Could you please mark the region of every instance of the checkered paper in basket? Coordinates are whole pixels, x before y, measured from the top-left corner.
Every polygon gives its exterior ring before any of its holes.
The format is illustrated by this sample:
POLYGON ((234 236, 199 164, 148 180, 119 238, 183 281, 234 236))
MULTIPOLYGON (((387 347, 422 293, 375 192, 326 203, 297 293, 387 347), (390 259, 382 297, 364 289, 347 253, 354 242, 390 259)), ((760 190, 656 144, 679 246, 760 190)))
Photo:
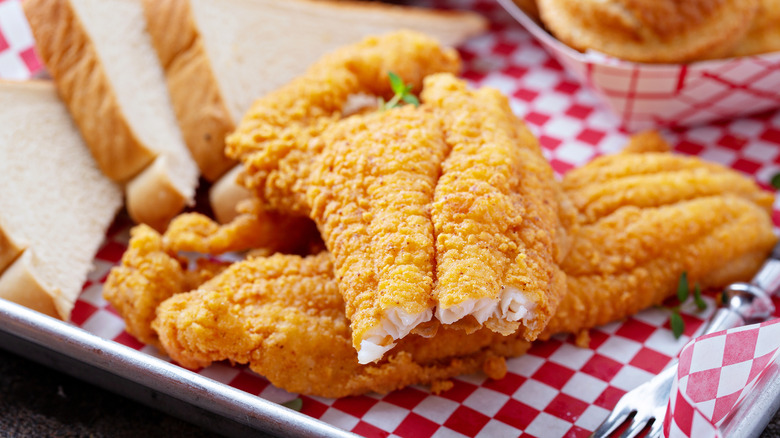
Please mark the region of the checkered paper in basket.
POLYGON ((718 427, 751 390, 757 390, 756 383, 776 359, 780 350, 780 318, 768 322, 732 329, 696 338, 684 347, 680 355, 677 379, 674 383, 666 416, 664 433, 667 438, 710 436, 721 436, 718 427))
MULTIPOLYGON (((372 394, 335 400, 303 396, 302 413, 365 437, 493 437, 532 436, 545 437, 586 436, 601 422, 623 394, 655 375, 681 350, 711 312, 714 304, 710 299, 708 311, 698 315, 694 309, 683 309, 686 331, 678 341, 672 336, 666 310, 653 308, 625 321, 593 329, 589 348, 577 348, 567 337, 536 344, 526 355, 508 361, 508 375, 496 382, 479 373, 455 378, 453 389, 433 396, 426 388, 414 386, 384 395, 372 394)), ((495 2, 484 0, 435 0, 433 6, 476 10, 491 20, 489 33, 474 39, 459 48, 465 62, 464 75, 474 87, 492 86, 510 97, 512 108, 539 138, 547 156, 558 174, 585 163, 597 155, 617 151, 625 144, 627 133, 619 129, 620 120, 600 104, 596 94, 565 72, 561 65, 525 30, 495 2)), ((664 132, 679 153, 695 155, 733 167, 765 184, 780 167, 780 112, 770 112, 721 123, 664 132)), ((123 321, 101 296, 102 284, 110 268, 118 263, 128 241, 129 221, 122 215, 110 230, 72 315, 72 323, 92 333, 147 353, 150 360, 169 360, 156 349, 141 344, 125 332, 123 321)), ((41 70, 18 0, 0 0, 0 75, 4 78, 28 78, 41 70)), ((217 364, 197 372, 218 381, 278 403, 297 397, 277 388, 246 368, 217 364)), ((780 224, 780 213, 775 209, 775 222, 780 224)))

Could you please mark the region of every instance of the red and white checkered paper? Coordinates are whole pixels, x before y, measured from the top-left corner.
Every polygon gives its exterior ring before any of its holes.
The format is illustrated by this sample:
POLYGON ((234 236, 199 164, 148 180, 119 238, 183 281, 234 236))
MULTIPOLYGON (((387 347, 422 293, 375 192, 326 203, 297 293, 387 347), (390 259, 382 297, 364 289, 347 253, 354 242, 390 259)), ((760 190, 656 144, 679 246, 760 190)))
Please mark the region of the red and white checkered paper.
POLYGON ((685 346, 680 355, 677 377, 672 389, 664 426, 664 433, 667 438, 722 436, 718 428, 733 410, 751 390, 761 390, 755 387, 758 380, 769 368, 776 359, 780 350, 780 318, 768 322, 732 329, 698 337, 685 346))
MULTIPOLYGON (((682 313, 687 327, 679 341, 673 338, 665 309, 649 309, 621 323, 614 323, 592 330, 590 348, 577 348, 570 339, 560 337, 535 345, 526 355, 508 361, 508 376, 496 382, 479 373, 455 378, 453 389, 434 396, 424 387, 413 386, 384 395, 372 394, 335 400, 304 396, 302 413, 367 437, 510 437, 522 435, 553 438, 587 436, 605 417, 622 395, 657 374, 685 345, 710 313, 714 303, 709 299, 709 311, 698 315, 693 307, 682 313)), ((490 32, 459 47, 466 64, 464 75, 474 87, 492 86, 510 97, 513 110, 522 117, 540 140, 547 157, 559 175, 600 155, 620 150, 628 136, 621 128, 621 121, 605 108, 593 91, 568 73, 538 42, 493 0, 432 0, 434 7, 478 10, 491 20, 490 32)), ((695 155, 733 167, 765 184, 780 167, 780 112, 766 112, 758 115, 691 128, 663 131, 679 153, 695 155)), ((151 360, 168 360, 154 348, 141 344, 124 331, 124 322, 102 297, 102 284, 110 268, 118 263, 128 241, 130 221, 120 214, 95 259, 95 266, 73 311, 72 323, 94 334, 148 353, 151 360)), ((32 42, 17 0, 0 0, 0 78, 27 78, 39 72, 42 66, 33 53, 32 42)), ((264 378, 243 367, 216 364, 199 372, 204 376, 273 401, 282 402, 297 397, 269 384, 264 378)), ((775 208, 775 223, 780 225, 780 212, 775 208)))

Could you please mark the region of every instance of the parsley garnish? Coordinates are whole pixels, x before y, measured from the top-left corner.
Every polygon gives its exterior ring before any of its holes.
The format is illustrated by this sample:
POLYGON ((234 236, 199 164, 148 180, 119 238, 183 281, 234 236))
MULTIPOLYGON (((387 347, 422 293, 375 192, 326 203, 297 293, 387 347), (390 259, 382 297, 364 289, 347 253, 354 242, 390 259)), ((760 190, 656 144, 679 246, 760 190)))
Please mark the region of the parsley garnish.
POLYGON ((780 190, 780 172, 774 174, 771 179, 770 182, 771 186, 775 188, 776 189, 780 190))
POLYGON ((379 107, 380 111, 391 109, 400 106, 400 103, 403 102, 417 106, 421 105, 416 96, 411 93, 412 88, 412 84, 405 84, 402 79, 396 74, 392 72, 388 72, 391 88, 394 93, 394 95, 390 101, 385 102, 383 98, 379 96, 379 107))
POLYGON ((302 408, 303 403, 301 398, 298 398, 291 400, 284 403, 281 403, 281 405, 293 410, 300 412, 302 408))
MULTIPOLYGON (((675 339, 679 339, 683 333, 685 328, 684 322, 680 313, 680 305, 687 301, 690 295, 689 285, 687 277, 687 272, 683 272, 678 280, 677 296, 679 303, 677 306, 666 308, 671 311, 670 318, 670 325, 675 339)), ((707 305, 701 295, 701 290, 698 283, 694 285, 693 295, 693 299, 699 311, 706 309, 707 305)))

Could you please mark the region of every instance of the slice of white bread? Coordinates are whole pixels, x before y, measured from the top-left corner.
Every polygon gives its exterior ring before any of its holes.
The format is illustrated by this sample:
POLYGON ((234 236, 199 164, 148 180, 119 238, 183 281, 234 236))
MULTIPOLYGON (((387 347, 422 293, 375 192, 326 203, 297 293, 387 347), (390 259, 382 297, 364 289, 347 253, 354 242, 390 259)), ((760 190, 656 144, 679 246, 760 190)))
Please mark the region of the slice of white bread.
POLYGON ((42 82, 0 82, 0 186, 0 296, 44 313, 67 320, 89 272, 95 255, 105 237, 105 233, 122 205, 122 192, 120 186, 109 179, 101 172, 51 83, 42 82))
MULTIPOLYGON (((323 55, 345 45, 357 42, 369 35, 385 33, 403 28, 424 32, 436 38, 444 45, 454 46, 487 29, 486 19, 472 12, 440 11, 391 5, 374 2, 308 0, 144 0, 148 29, 165 71, 176 114, 188 145, 204 176, 213 182, 235 164, 223 154, 225 136, 232 131, 254 101, 298 76, 323 55)), ((235 195, 238 190, 232 179, 216 186, 211 198, 220 199, 219 189, 235 195)), ((212 206, 216 212, 225 210, 229 217, 230 203, 222 202, 212 206)))
POLYGON ((160 230, 186 205, 192 203, 199 174, 197 166, 190 155, 177 124, 165 83, 165 77, 147 32, 140 0, 26 0, 23 6, 35 38, 37 49, 100 167, 112 180, 126 182, 127 210, 132 218, 160 230))

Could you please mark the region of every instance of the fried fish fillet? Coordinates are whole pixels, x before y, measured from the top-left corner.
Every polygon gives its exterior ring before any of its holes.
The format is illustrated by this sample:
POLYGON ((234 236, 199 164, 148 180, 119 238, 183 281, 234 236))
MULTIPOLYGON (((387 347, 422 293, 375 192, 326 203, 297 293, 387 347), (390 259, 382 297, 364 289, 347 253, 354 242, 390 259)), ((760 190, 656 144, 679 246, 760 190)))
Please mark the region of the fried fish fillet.
MULTIPOLYGON (((413 330, 429 330, 437 324, 428 324, 435 306, 438 321, 474 332, 483 326, 507 335, 522 327, 525 338, 533 341, 552 315, 567 285, 557 264, 566 251, 566 231, 559 214, 566 198, 534 138, 513 114, 505 97, 495 90, 468 91, 466 83, 447 73, 426 76, 420 108, 410 106, 346 118, 324 131, 316 140, 324 145, 312 162, 306 186, 310 215, 318 225, 328 248, 334 256, 339 287, 347 306, 346 316, 352 321, 353 342, 362 364, 375 361, 413 330)), ((575 219, 574 209, 570 208, 570 223, 575 219)))
POLYGON ((278 90, 256 101, 244 117, 236 131, 226 139, 226 154, 244 164, 245 170, 241 181, 272 209, 282 212, 308 216, 309 207, 306 201, 306 183, 311 159, 319 153, 322 143, 310 141, 342 117, 351 96, 365 94, 383 97, 388 100, 394 95, 386 76, 391 70, 418 91, 421 87, 423 78, 429 74, 439 72, 459 72, 460 58, 454 49, 444 48, 431 38, 412 31, 401 31, 378 37, 371 37, 327 55, 308 69, 306 73, 278 90))
POLYGON ((405 337, 413 329, 432 318, 434 303, 433 297, 434 233, 430 210, 437 180, 441 172, 441 163, 448 151, 438 119, 428 111, 408 106, 401 108, 345 119, 326 131, 320 140, 326 145, 312 167, 307 196, 312 209, 311 216, 319 226, 327 246, 335 259, 335 273, 346 304, 346 315, 351 321, 352 338, 362 364, 376 360, 394 346, 393 341, 405 337))
POLYGON ((202 259, 197 263, 195 269, 188 269, 189 262, 166 249, 161 235, 147 225, 138 225, 132 229, 130 243, 122 258, 120 265, 112 268, 103 286, 103 296, 118 312, 125 322, 126 331, 143 343, 159 346, 157 335, 150 326, 155 317, 157 307, 165 300, 173 295, 193 289, 228 266, 228 264, 202 259))
POLYGON ((439 304, 438 320, 474 331, 484 324, 504 334, 514 332, 523 323, 526 339, 534 339, 553 312, 565 286, 554 259, 564 254, 564 227, 558 217, 558 206, 563 197, 537 144, 497 91, 471 92, 449 73, 460 68, 457 54, 418 34, 400 32, 371 39, 326 56, 302 77, 256 103, 228 143, 228 153, 245 163, 244 183, 274 210, 310 216, 317 224, 335 258, 340 290, 345 298, 353 336, 361 362, 373 362, 411 331, 432 333, 437 324, 426 324, 439 304), (418 89, 424 80, 432 89, 421 96, 432 104, 342 118, 342 112, 350 94, 361 92, 390 98, 390 82, 383 78, 390 69, 418 89), (442 251, 442 257, 434 259, 434 251, 442 251))
POLYGON ((531 345, 517 336, 505 337, 485 329, 466 336, 462 331, 443 328, 433 338, 427 339, 413 335, 401 341, 388 355, 387 359, 376 364, 360 365, 350 339, 349 321, 344 314, 345 305, 338 290, 330 254, 305 257, 281 255, 238 262, 195 291, 174 296, 161 305, 153 325, 166 351, 179 363, 190 368, 202 367, 221 360, 244 364, 270 380, 275 386, 294 392, 330 397, 341 397, 374 391, 384 393, 413 384, 435 385, 456 375, 483 370, 491 377, 500 378, 506 373, 504 357, 521 355, 531 345))
POLYGON ((550 319, 566 289, 564 277, 557 264, 568 251, 567 229, 574 221, 575 213, 565 196, 535 138, 512 112, 507 99, 497 90, 485 87, 475 92, 468 89, 466 83, 448 74, 436 74, 425 78, 422 101, 440 117, 450 152, 442 164, 442 173, 437 183, 431 213, 436 239, 436 286, 434 290, 437 319, 445 324, 457 323, 483 325, 503 334, 515 333, 522 326, 525 339, 534 340, 550 319))
POLYGON ((564 177, 563 186, 580 212, 581 227, 574 234, 574 246, 561 266, 567 275, 568 294, 559 307, 556 316, 546 328, 544 337, 560 332, 576 332, 626 317, 652 305, 657 305, 674 293, 681 274, 686 271, 690 284, 698 283, 704 287, 721 287, 738 280, 747 281, 758 269, 776 242, 771 218, 772 194, 761 189, 751 180, 733 170, 695 158, 665 153, 625 153, 601 157, 582 167, 571 171, 564 177))
POLYGON ((715 163, 704 161, 698 158, 667 153, 650 153, 618 154, 600 157, 582 167, 568 172, 563 181, 564 189, 579 212, 583 224, 591 223, 624 206, 631 205, 642 208, 666 205, 679 201, 714 195, 733 194, 750 200, 767 209, 771 208, 773 195, 759 188, 754 181, 735 171, 715 163))
POLYGON ((130 244, 120 266, 113 270, 104 286, 105 297, 120 313, 126 322, 127 331, 144 343, 159 346, 181 364, 192 368, 203 367, 215 361, 229 360, 235 363, 249 363, 251 368, 269 379, 274 385, 291 391, 330 397, 340 397, 373 391, 387 392, 413 384, 425 384, 441 389, 447 387, 447 379, 457 375, 482 370, 493 379, 502 378, 506 371, 504 358, 523 354, 531 346, 528 342, 515 336, 505 337, 485 329, 466 336, 459 330, 441 329, 432 340, 412 335, 402 341, 390 354, 388 359, 378 364, 360 365, 352 345, 349 324, 344 312, 345 306, 338 289, 331 257, 328 253, 312 256, 279 255, 252 258, 231 264, 210 261, 188 270, 186 260, 176 256, 175 248, 166 248, 163 237, 149 227, 141 225, 133 228, 130 244))

